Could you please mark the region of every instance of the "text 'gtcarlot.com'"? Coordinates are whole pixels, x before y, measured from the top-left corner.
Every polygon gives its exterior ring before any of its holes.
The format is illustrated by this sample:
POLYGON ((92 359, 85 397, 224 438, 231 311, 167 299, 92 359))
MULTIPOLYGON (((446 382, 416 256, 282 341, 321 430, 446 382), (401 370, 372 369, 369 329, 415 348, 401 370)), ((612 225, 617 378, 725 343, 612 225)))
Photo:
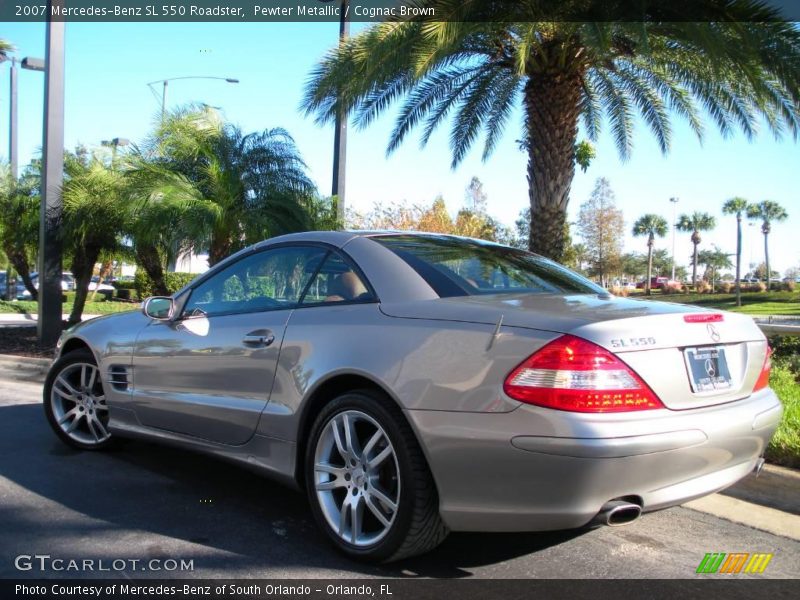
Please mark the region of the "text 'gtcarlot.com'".
POLYGON ((17 570, 21 571, 90 572, 133 571, 194 571, 193 559, 154 559, 119 558, 110 560, 106 559, 81 559, 55 558, 50 555, 38 555, 20 555, 16 557, 14 563, 17 570))

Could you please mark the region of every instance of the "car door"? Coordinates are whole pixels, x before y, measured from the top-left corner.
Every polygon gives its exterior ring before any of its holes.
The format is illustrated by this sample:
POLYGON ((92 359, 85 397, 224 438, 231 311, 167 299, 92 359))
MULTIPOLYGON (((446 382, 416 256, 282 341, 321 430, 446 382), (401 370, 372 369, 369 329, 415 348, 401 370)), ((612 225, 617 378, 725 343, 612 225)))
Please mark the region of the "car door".
POLYGON ((133 360, 133 390, 130 404, 143 425, 237 446, 250 439, 269 398, 286 324, 302 293, 327 252, 326 248, 310 246, 282 246, 249 254, 199 282, 192 290, 178 317, 170 321, 153 321, 140 334, 135 345, 133 360))

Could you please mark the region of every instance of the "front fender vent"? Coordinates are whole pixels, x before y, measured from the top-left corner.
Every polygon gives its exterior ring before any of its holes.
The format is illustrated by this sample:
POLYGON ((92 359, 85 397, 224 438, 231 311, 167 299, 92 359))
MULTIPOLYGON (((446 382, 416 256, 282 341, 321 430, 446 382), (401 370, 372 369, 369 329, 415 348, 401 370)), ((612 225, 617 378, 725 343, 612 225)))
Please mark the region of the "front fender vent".
POLYGON ((115 391, 126 392, 130 391, 130 384, 131 380, 130 373, 130 367, 123 365, 112 365, 109 369, 109 383, 115 391))

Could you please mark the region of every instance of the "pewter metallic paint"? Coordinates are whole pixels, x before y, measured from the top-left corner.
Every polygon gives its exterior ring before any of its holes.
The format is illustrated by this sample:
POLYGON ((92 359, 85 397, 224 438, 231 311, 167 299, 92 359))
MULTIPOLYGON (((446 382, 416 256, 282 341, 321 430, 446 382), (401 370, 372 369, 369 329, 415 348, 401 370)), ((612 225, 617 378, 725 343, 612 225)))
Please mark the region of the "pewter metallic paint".
MULTIPOLYGON (((681 348, 712 343, 705 323, 684 323, 683 314, 705 312, 701 308, 596 295, 496 295, 440 299, 427 283, 399 257, 361 232, 316 232, 283 236, 250 247, 221 263, 218 269, 244 255, 284 243, 318 243, 343 250, 362 270, 380 299, 377 303, 323 306, 162 322, 154 321, 137 312, 92 319, 65 333, 61 350, 86 342, 98 360, 110 409, 110 427, 115 435, 137 437, 181 446, 239 462, 294 485, 303 448, 298 445, 309 399, 334 377, 358 375, 378 386, 402 407, 426 455, 438 489, 442 516, 453 530, 521 531, 578 527, 587 523, 609 499, 624 497, 642 504, 645 511, 675 505, 729 486, 752 470, 781 418, 781 404, 769 388, 750 395, 767 351, 764 336, 749 317, 728 313, 715 326, 726 349, 734 385, 730 391, 692 394, 681 348), (506 375, 534 351, 563 333, 575 334, 614 351, 648 383, 666 405, 664 409, 618 414, 579 414, 521 404, 502 393, 506 375), (241 337, 254 331, 271 332, 277 338, 270 347, 253 349, 241 344, 241 337), (129 368, 129 390, 115 390, 106 381, 112 365, 129 368), (611 340, 654 338, 644 346, 614 348, 611 340)), ((196 281, 175 296, 179 310, 196 281)))

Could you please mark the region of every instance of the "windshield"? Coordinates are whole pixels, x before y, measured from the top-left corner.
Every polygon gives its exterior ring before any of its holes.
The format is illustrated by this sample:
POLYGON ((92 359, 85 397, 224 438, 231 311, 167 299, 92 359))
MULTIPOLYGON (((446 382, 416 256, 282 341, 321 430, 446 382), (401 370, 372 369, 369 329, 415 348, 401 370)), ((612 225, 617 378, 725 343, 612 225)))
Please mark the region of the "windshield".
POLYGON ((377 235, 371 238, 394 252, 414 268, 441 297, 505 293, 598 294, 607 292, 583 277, 550 260, 528 252, 478 240, 432 235, 399 235, 377 235))

